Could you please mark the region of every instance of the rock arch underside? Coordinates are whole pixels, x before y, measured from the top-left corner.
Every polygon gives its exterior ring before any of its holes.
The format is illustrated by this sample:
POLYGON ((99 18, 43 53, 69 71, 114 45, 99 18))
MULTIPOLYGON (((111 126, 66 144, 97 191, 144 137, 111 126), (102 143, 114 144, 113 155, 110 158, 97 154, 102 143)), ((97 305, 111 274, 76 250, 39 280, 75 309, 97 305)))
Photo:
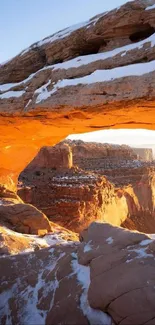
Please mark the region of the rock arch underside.
POLYGON ((155 245, 154 236, 150 234, 155 232, 155 204, 154 200, 155 186, 155 168, 150 151, 137 151, 127 146, 99 146, 66 140, 67 135, 106 129, 128 128, 155 130, 155 0, 134 0, 109 12, 103 13, 81 24, 67 28, 34 44, 9 61, 0 65, 0 275, 1 279, 0 292, 0 322, 5 325, 14 324, 31 324, 35 319, 35 324, 89 324, 93 325, 128 324, 155 324, 155 245), (98 158, 98 168, 94 167, 94 155, 98 158), (104 156, 104 172, 100 167, 104 156), (115 160, 115 168, 110 167, 115 160))

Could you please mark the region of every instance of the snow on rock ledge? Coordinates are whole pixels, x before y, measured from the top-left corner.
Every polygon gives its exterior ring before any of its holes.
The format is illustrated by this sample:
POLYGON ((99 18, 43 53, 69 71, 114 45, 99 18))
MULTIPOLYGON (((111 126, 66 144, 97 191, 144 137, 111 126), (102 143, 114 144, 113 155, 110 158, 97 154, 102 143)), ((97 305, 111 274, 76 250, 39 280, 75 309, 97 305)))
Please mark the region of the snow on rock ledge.
POLYGON ((56 110, 61 107, 77 108, 84 106, 89 107, 94 105, 111 103, 126 101, 141 100, 146 100, 149 96, 149 101, 153 100, 155 95, 154 77, 155 63, 155 20, 154 1, 135 0, 127 3, 120 7, 106 13, 101 14, 93 18, 88 22, 67 28, 39 42, 34 44, 11 60, 5 64, 0 66, 0 105, 1 112, 9 113, 18 112, 18 114, 28 112, 33 110, 34 113, 39 112, 39 108, 49 110, 56 110), (57 89, 61 90, 57 96, 57 89), (120 80, 125 77, 129 79, 124 80, 120 80), (66 85, 71 88, 66 90, 66 85))

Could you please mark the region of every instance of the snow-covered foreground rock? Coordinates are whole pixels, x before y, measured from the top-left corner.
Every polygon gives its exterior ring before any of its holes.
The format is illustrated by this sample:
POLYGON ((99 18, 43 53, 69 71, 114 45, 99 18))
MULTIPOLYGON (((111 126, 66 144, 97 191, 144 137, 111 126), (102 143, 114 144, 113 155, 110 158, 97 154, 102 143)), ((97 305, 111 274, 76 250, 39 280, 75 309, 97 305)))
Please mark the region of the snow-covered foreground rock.
POLYGON ((14 324, 32 324, 37 325, 50 324, 72 324, 111 325, 114 320, 114 324, 154 324, 155 316, 155 281, 154 277, 155 257, 155 244, 154 239, 144 234, 136 232, 131 232, 108 224, 92 223, 89 228, 83 231, 80 243, 71 241, 64 242, 57 240, 57 242, 51 242, 51 246, 32 252, 22 253, 10 256, 4 256, 0 257, 0 275, 1 279, 0 302, 0 322, 5 325, 14 324))
POLYGON ((78 242, 79 241, 78 236, 78 234, 77 234, 51 222, 51 228, 54 231, 45 235, 31 235, 19 233, 15 231, 11 230, 6 227, 2 226, 0 226, 0 256, 11 255, 19 254, 20 253, 31 252, 54 245, 61 245, 59 244, 65 245, 69 242, 71 243, 76 241, 78 242))
POLYGON ((78 263, 77 256, 77 251, 78 243, 68 242, 63 243, 58 240, 49 248, 43 249, 34 253, 28 253, 0 258, 1 291, 0 298, 0 322, 4 324, 34 324, 38 325, 49 324, 97 324, 106 325, 111 324, 111 318, 103 312, 99 310, 95 310, 91 308, 87 299, 87 294, 90 282, 90 272, 89 267, 83 266, 78 263))

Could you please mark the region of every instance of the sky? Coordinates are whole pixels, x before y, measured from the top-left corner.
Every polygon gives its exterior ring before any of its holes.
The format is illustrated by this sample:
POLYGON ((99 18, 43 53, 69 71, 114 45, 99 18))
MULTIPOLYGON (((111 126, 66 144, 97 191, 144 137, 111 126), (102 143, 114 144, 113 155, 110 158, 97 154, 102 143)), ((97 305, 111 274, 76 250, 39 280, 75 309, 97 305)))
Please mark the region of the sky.
POLYGON ((128 0, 109 0, 111 1, 103 0, 0 0, 0 38, 1 42, 0 51, 0 63, 4 62, 18 54, 24 49, 28 47, 35 42, 40 40, 64 28, 89 19, 97 14, 107 11, 124 4, 128 0))
POLYGON ((120 145, 124 144, 129 145, 135 147, 141 147, 152 148, 155 155, 155 131, 153 131, 145 129, 111 129, 109 130, 103 130, 92 132, 80 134, 71 135, 67 138, 74 140, 80 139, 81 140, 89 142, 98 142, 105 143, 120 144, 120 145))

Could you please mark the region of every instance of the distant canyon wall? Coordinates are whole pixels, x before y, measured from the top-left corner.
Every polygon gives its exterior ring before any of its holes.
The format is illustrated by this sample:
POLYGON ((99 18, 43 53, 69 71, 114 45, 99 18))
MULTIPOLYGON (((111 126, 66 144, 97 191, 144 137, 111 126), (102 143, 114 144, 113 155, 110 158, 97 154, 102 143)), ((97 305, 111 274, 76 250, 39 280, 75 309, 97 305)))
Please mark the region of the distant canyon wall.
MULTIPOLYGON (((155 176, 155 165, 149 166, 141 161, 135 160, 135 154, 130 147, 118 146, 108 145, 108 153, 102 161, 104 145, 100 145, 100 151, 97 143, 96 146, 98 153, 98 158, 94 158, 94 164, 91 171, 85 170, 77 166, 70 166, 59 169, 59 163, 53 170, 53 161, 60 157, 58 148, 66 147, 66 144, 61 143, 53 147, 49 147, 42 149, 34 159, 22 173, 19 178, 18 194, 25 202, 33 204, 44 213, 52 221, 57 222, 61 225, 75 231, 79 231, 90 224, 93 220, 106 221, 116 225, 123 225, 130 229, 135 229, 148 232, 155 231, 155 176), (110 162, 107 168, 103 165, 101 169, 101 163, 104 159, 110 162), (121 162, 120 167, 116 168, 115 164, 121 162), (46 159, 43 159, 43 155, 46 151, 46 159), (98 161, 99 159, 100 169, 98 169, 98 161), (128 167, 126 167, 126 161, 128 161, 128 167)), ((86 151, 86 161, 91 160, 91 151, 85 149, 90 149, 90 144, 84 143, 84 148, 86 151)), ((67 150, 74 159, 73 149, 71 145, 67 144, 67 150)), ((95 144, 93 144, 93 158, 95 155, 95 144)), ((84 155, 84 151, 80 148, 80 155, 84 155)), ((62 151, 65 157, 67 151, 62 151)), ((76 146, 74 141, 74 152, 76 146)))
POLYGON ((149 148, 132 148, 132 149, 139 157, 141 159, 144 161, 148 161, 149 162, 153 161, 153 149, 149 148))

